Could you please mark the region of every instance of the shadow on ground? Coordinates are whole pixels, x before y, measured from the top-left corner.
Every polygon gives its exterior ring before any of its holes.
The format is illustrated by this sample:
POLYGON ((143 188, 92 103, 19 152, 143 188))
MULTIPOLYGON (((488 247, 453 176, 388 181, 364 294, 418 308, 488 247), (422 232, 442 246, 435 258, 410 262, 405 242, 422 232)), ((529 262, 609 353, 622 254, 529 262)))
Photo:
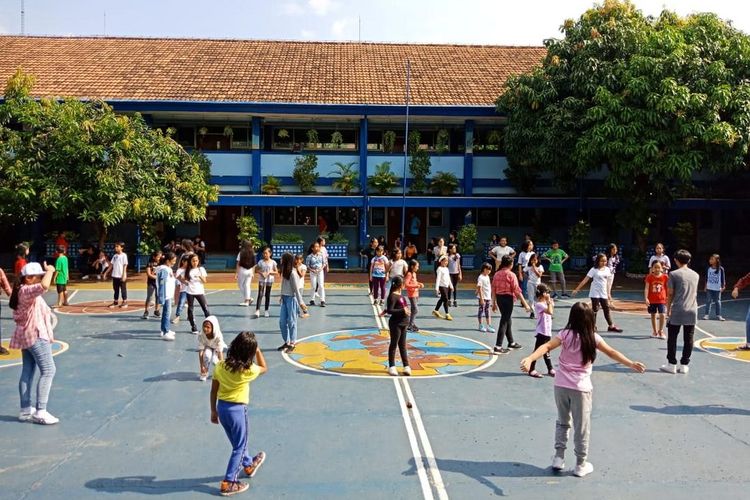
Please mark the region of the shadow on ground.
POLYGON ((731 415, 750 416, 750 410, 737 408, 727 407, 723 405, 697 405, 693 406, 687 405, 678 405, 659 407, 639 405, 630 405, 631 410, 653 413, 658 413, 668 415, 731 415))
POLYGON ((158 495, 193 492, 197 492, 215 495, 218 491, 218 486, 223 477, 219 476, 213 477, 157 480, 155 476, 125 476, 112 478, 99 478, 91 480, 85 483, 86 488, 106 493, 135 493, 151 495, 158 495))

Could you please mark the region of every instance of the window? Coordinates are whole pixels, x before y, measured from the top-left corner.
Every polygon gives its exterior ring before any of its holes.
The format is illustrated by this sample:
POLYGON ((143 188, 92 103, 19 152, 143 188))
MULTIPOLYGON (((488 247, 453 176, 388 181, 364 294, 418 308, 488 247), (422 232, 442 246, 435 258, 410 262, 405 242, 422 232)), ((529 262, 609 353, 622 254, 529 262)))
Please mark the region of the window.
POLYGON ((370 225, 378 227, 385 226, 385 207, 372 207, 370 210, 370 225))
POLYGON ((353 128, 328 127, 286 127, 282 125, 269 127, 272 135, 272 150, 288 150, 299 151, 303 150, 314 151, 356 151, 358 146, 357 135, 357 129, 353 128))
POLYGON ((307 226, 316 225, 315 207, 296 207, 296 213, 295 217, 296 225, 307 226))
POLYGON ((491 227, 498 227, 498 212, 497 208, 479 208, 477 214, 478 212, 477 218, 478 226, 491 227))
POLYGON ((195 128, 191 126, 180 126, 176 128, 176 133, 174 137, 179 144, 184 147, 195 148, 195 128))
POLYGON ((490 128, 476 128, 474 131, 474 153, 491 153, 504 154, 505 152, 504 146, 505 128, 501 126, 490 128))
POLYGON ((295 211, 294 207, 276 207, 274 210, 274 225, 294 225, 295 221, 295 211))
POLYGON ((520 210, 513 208, 501 208, 499 211, 499 227, 514 226, 519 226, 519 220, 520 210))
POLYGON ((431 208, 427 210, 429 211, 428 218, 428 225, 431 227, 441 227, 443 224, 443 208, 431 208))
POLYGON ((251 144, 250 129, 246 127, 233 127, 232 129, 233 133, 231 139, 231 149, 251 149, 251 144))
POLYGON ((340 226, 358 226, 359 216, 359 209, 350 207, 351 208, 338 208, 338 218, 340 226))

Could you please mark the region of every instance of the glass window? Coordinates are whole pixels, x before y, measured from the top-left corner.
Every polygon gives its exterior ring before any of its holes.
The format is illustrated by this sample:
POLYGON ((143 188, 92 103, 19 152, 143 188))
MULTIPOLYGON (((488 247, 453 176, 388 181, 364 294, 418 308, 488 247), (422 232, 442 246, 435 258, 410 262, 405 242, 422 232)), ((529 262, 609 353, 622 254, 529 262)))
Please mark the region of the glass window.
POLYGON ((478 214, 477 218, 478 226, 491 227, 498 227, 498 212, 497 208, 478 208, 478 214))
POLYGON ((443 225, 443 208, 429 208, 429 218, 428 225, 432 227, 439 227, 443 225))
POLYGON ((232 127, 233 134, 231 140, 231 149, 251 149, 251 144, 250 129, 246 127, 232 127))
POLYGON ((378 227, 385 226, 385 207, 372 207, 370 210, 370 225, 378 227))
POLYGON ((359 214, 359 208, 348 207, 350 208, 339 208, 338 214, 338 218, 340 226, 358 226, 359 214))
POLYGON ((502 227, 511 226, 515 226, 519 225, 519 209, 511 208, 500 208, 499 211, 499 226, 502 227))
POLYGON ((294 207, 276 207, 274 210, 274 225, 294 225, 295 221, 295 211, 294 207))
POLYGON ((295 217, 296 225, 306 226, 310 226, 315 224, 315 207, 296 207, 296 215, 295 217))
POLYGON ((318 207, 317 210, 317 216, 316 223, 319 225, 325 222, 326 232, 336 228, 337 222, 337 209, 334 207, 318 207))

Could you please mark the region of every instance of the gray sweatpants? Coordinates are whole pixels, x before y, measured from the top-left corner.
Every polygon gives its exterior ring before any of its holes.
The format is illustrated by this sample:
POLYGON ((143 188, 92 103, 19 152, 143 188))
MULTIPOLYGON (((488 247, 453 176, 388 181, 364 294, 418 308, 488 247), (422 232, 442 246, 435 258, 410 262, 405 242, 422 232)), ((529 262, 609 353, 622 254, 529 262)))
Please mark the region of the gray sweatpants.
POLYGON ((555 386, 554 391, 556 404, 558 411, 558 419, 556 423, 555 442, 555 453, 557 457, 564 458, 572 417, 574 430, 574 449, 578 465, 583 464, 587 459, 590 429, 590 418, 592 407, 592 393, 555 386))

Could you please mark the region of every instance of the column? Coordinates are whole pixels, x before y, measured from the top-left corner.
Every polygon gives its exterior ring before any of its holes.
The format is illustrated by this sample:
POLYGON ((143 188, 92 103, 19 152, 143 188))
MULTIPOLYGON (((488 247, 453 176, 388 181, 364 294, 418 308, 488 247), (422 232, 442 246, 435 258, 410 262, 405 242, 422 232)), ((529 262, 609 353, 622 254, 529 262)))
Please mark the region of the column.
POLYGON ((262 121, 260 117, 253 116, 251 122, 251 192, 254 194, 260 194, 262 182, 261 173, 261 149, 260 138, 262 121))
POLYGON ((367 242, 367 227, 369 207, 369 200, 367 186, 367 171, 368 153, 367 149, 368 139, 368 124, 367 115, 360 120, 359 137, 359 166, 361 191, 363 198, 363 202, 360 208, 359 225, 359 247, 362 248, 367 242))
POLYGON ((463 182, 463 194, 468 197, 473 195, 473 147, 474 125, 474 120, 465 120, 465 150, 464 159, 463 182))

